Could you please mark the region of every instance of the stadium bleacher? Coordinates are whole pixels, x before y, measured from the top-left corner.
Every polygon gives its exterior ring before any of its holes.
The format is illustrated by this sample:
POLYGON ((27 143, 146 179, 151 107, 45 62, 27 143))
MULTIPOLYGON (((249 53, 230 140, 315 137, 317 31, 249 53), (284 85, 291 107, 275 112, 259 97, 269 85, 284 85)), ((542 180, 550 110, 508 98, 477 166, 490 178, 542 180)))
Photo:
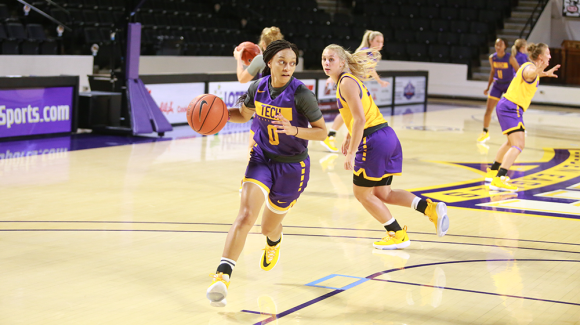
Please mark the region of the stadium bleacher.
MULTIPOLYGON (((303 53, 305 69, 318 69, 320 53, 327 44, 336 43, 353 50, 360 44, 360 39, 367 28, 380 31, 386 36, 382 59, 461 63, 476 67, 480 55, 486 53, 505 17, 509 16, 513 4, 507 0, 384 0, 356 1, 349 13, 330 14, 319 8, 315 0, 285 0, 273 2, 254 0, 147 0, 137 13, 134 19, 142 24, 142 55, 230 56, 234 47, 242 41, 257 41, 263 26, 278 26, 287 39, 297 44, 303 53)), ((1 54, 94 54, 91 48, 94 44, 100 46, 94 62, 98 65, 107 65, 114 43, 110 28, 125 16, 125 0, 56 0, 57 6, 45 1, 37 1, 32 4, 73 29, 59 37, 56 32, 57 25, 32 11, 26 15, 17 1, 0 5, 0 30, 1 54)))

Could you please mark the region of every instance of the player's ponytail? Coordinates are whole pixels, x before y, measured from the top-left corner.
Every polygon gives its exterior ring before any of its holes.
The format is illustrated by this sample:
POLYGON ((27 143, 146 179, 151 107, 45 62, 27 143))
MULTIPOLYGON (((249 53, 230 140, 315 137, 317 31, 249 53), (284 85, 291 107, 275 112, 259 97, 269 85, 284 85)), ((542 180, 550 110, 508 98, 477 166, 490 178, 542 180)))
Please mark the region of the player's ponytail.
POLYGON ((533 43, 529 43, 527 49, 527 50, 532 61, 534 61, 538 59, 539 55, 541 55, 548 47, 546 44, 542 43, 535 44, 533 43))
POLYGON ((359 51, 363 48, 370 48, 370 43, 375 37, 379 36, 383 36, 383 34, 382 33, 378 31, 366 30, 364 35, 363 36, 361 43, 355 52, 359 51))
POLYGON ((516 39, 513 46, 512 47, 512 51, 511 56, 515 56, 519 51, 520 53, 521 48, 526 45, 526 40, 524 39, 516 39))
POLYGON ((266 47, 271 43, 274 41, 279 40, 284 38, 284 37, 279 28, 274 26, 270 27, 268 27, 264 28, 260 36, 260 41, 263 42, 266 47))
POLYGON ((333 50, 345 65, 344 71, 350 70, 350 73, 354 75, 361 80, 368 80, 370 74, 375 68, 377 64, 376 58, 380 57, 380 53, 377 50, 370 48, 366 50, 359 51, 352 54, 340 46, 335 44, 331 44, 326 47, 325 50, 333 50))

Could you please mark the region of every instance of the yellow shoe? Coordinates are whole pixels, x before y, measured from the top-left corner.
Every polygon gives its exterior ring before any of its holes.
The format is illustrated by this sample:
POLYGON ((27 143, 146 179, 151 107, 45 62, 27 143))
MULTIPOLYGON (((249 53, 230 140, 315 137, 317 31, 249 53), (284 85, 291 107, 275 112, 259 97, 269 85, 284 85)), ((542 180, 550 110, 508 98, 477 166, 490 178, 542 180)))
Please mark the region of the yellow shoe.
POLYGON ((380 241, 374 242, 373 246, 378 249, 385 250, 391 250, 408 247, 410 244, 410 240, 407 234, 407 228, 405 225, 402 230, 395 232, 387 232, 385 237, 383 237, 380 241))
POLYGON ((491 189, 489 190, 516 192, 518 189, 516 186, 509 184, 510 178, 506 176, 496 177, 498 176, 494 177, 489 187, 491 189))
POLYGON ((281 238, 280 243, 279 243, 275 246, 270 246, 267 244, 263 251, 264 251, 261 258, 260 266, 263 270, 268 271, 273 269, 276 265, 280 255, 280 247, 282 239, 282 235, 281 238))
POLYGON ((487 132, 482 132, 479 137, 478 136, 477 142, 479 142, 483 143, 490 139, 489 131, 487 132))
POLYGON ((325 148, 331 152, 336 152, 340 151, 335 147, 335 137, 331 136, 333 137, 328 137, 322 142, 321 143, 325 148))
POLYGON ((430 221, 434 223, 436 230, 436 234, 440 237, 444 237, 449 228, 449 219, 447 215, 447 211, 446 204, 442 202, 435 203, 430 200, 432 199, 427 199, 428 206, 425 211, 425 215, 428 216, 430 221))
POLYGON ((210 305, 216 307, 225 307, 227 303, 226 298, 229 285, 230 281, 229 280, 229 275, 221 272, 213 275, 213 280, 206 293, 206 297, 210 300, 210 305))
POLYGON ((324 172, 325 171, 333 171, 334 169, 334 163, 335 159, 339 156, 336 154, 331 154, 328 154, 319 161, 324 172))
POLYGON ((496 177, 498 170, 492 170, 489 168, 487 168, 487 172, 485 178, 485 182, 490 183, 491 183, 494 177, 496 177))

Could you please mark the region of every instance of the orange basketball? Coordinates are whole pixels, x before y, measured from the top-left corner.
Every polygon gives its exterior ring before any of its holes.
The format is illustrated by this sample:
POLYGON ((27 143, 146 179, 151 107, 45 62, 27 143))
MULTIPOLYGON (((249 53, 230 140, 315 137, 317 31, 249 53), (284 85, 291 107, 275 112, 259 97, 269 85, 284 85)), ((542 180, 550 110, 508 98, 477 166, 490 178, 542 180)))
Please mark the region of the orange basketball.
POLYGON ((229 114, 226 105, 221 98, 211 94, 203 94, 196 97, 189 105, 186 113, 188 123, 193 130, 203 135, 212 135, 222 130, 228 120, 229 114))
POLYGON ((242 60, 246 66, 249 66, 251 62, 254 58, 256 55, 260 54, 260 48, 255 44, 251 42, 244 42, 242 43, 236 47, 237 50, 242 49, 243 49, 242 55, 241 56, 242 60))

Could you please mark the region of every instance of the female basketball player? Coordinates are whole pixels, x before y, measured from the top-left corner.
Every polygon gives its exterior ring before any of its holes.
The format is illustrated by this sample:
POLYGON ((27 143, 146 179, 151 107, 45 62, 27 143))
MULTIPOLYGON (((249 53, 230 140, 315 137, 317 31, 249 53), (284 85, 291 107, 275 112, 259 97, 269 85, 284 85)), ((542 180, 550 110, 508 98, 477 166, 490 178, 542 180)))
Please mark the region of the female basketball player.
POLYGON ((439 236, 444 236, 448 229, 449 223, 445 203, 434 203, 429 200, 423 200, 404 190, 391 189, 392 176, 402 174, 402 149, 396 134, 388 125, 362 81, 368 76, 368 71, 376 67, 376 62, 368 54, 378 55, 377 51, 373 49, 361 51, 351 54, 340 46, 332 44, 326 47, 322 55, 322 65, 326 74, 334 80, 337 85, 336 95, 340 113, 344 120, 348 130, 348 134, 342 146, 342 153, 346 156, 345 169, 354 171, 353 180, 353 191, 355 196, 370 214, 385 227, 388 235, 373 244, 375 248, 392 250, 409 246, 410 241, 405 228, 401 228, 384 203, 411 207, 424 214, 435 224, 436 232, 439 236))
POLYGON ((252 151, 244 179, 239 212, 228 234, 220 263, 213 281, 207 291, 207 296, 213 306, 225 306, 228 286, 233 269, 243 249, 248 233, 257 219, 262 205, 267 202, 262 215, 261 230, 267 241, 260 263, 261 269, 269 271, 277 264, 282 237, 282 220, 304 190, 309 180, 310 161, 307 148, 308 140, 322 141, 326 135, 326 127, 315 96, 302 82, 292 76, 298 61, 298 48, 293 44, 284 40, 278 40, 271 43, 264 52, 263 58, 267 65, 263 72, 265 76, 251 84, 246 94, 239 99, 244 102, 240 108, 229 108, 231 122, 246 123, 255 112, 258 125, 254 138, 257 144, 252 151))
POLYGON ((527 43, 525 39, 516 39, 513 46, 512 45, 512 50, 511 55, 514 56, 519 66, 521 66, 525 63, 528 62, 527 47, 527 43))
POLYGON ((483 143, 490 139, 489 131, 488 130, 491 120, 491 115, 495 106, 507 89, 514 75, 514 72, 518 70, 519 66, 514 56, 511 55, 505 52, 507 45, 507 41, 502 38, 498 38, 495 43, 495 48, 496 52, 489 57, 491 69, 488 83, 488 87, 484 91, 484 95, 488 96, 487 100, 486 111, 484 117, 483 133, 478 137, 477 141, 483 143), (490 87, 493 81, 493 85, 490 92, 490 87))
POLYGON ((523 114, 529 106, 539 84, 540 77, 557 77, 554 73, 561 65, 557 65, 548 71, 544 71, 547 67, 551 57, 549 49, 547 45, 543 43, 536 44, 530 43, 527 48, 531 62, 524 63, 516 73, 504 96, 499 102, 496 111, 500 125, 504 134, 507 136, 507 140, 499 149, 496 155, 495 161, 486 176, 486 180, 491 179, 490 189, 502 191, 517 191, 517 187, 509 183, 509 177, 506 176, 507 172, 523 149, 525 144, 525 127, 523 121, 523 114))
MULTIPOLYGON (((262 53, 256 56, 245 70, 242 58, 243 49, 239 50, 234 50, 233 55, 237 62, 237 77, 239 82, 243 84, 249 82, 257 75, 261 77, 260 73, 265 69, 266 63, 264 62, 262 53)), ((258 45, 263 52, 272 41, 283 39, 283 35, 278 27, 273 26, 264 28, 260 36, 260 39, 258 45)), ((249 141, 249 150, 251 153, 252 147, 256 144, 253 139, 257 126, 256 119, 254 119, 251 126, 249 141)))
MULTIPOLYGON (((384 37, 382 33, 378 31, 367 30, 363 36, 361 43, 356 51, 363 51, 371 48, 376 50, 378 52, 383 48, 384 42, 384 37)), ((335 118, 327 137, 322 143, 325 148, 332 152, 337 152, 339 151, 335 144, 335 137, 337 132, 344 123, 344 122, 340 114, 335 117, 335 118)), ((378 82, 381 87, 388 87, 389 82, 381 80, 375 69, 371 69, 369 75, 378 82)), ((376 53, 376 56, 372 58, 377 62, 381 59, 380 53, 376 53)), ((327 83, 332 82, 332 78, 329 78, 327 83)))

